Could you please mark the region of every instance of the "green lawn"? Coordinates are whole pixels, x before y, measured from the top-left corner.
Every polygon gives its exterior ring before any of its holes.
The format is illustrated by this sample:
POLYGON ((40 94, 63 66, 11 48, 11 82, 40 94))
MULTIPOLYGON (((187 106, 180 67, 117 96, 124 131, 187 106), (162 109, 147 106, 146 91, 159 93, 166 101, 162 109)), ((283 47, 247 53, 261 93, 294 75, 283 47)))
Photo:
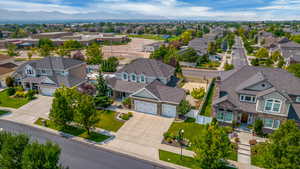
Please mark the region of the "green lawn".
MULTIPOLYGON (((91 134, 92 135, 88 136, 86 131, 83 129, 78 127, 70 126, 66 127, 68 128, 62 129, 60 128, 51 121, 50 120, 46 120, 46 127, 56 130, 76 136, 91 140, 96 142, 100 142, 105 140, 109 138, 110 137, 99 133, 93 132, 91 132, 91 134)), ((36 124, 42 126, 42 122, 43 118, 39 118, 35 123, 36 124)))
MULTIPOLYGON (((168 132, 173 133, 171 134, 175 136, 178 135, 179 130, 183 129, 184 131, 184 138, 185 138, 193 142, 194 139, 201 137, 202 134, 204 129, 205 125, 201 125, 193 122, 173 122, 169 129, 168 128, 168 132)), ((235 161, 237 161, 237 153, 236 151, 232 151, 232 152, 228 158, 229 159, 235 161)), ((192 150, 192 148, 190 147, 186 148, 189 150, 192 150)))
POLYGON ((191 122, 173 122, 169 129, 168 128, 168 132, 172 133, 172 135, 178 135, 179 130, 182 129, 184 130, 184 137, 191 141, 200 136, 201 136, 203 128, 206 126, 191 122))
POLYGON ((180 156, 181 155, 170 152, 162 150, 159 150, 159 159, 163 161, 169 162, 175 164, 190 168, 197 168, 194 159, 192 157, 184 156, 182 157, 182 161, 180 156))
MULTIPOLYGON (((201 168, 199 167, 198 167, 196 161, 191 157, 186 156, 182 156, 182 160, 180 154, 178 154, 162 150, 159 150, 159 159, 163 161, 169 162, 175 164, 183 166, 189 168, 201 168)), ((232 167, 225 167, 222 169, 232 169, 232 167)))
POLYGON ((106 110, 102 110, 97 112, 100 120, 96 125, 96 127, 104 129, 110 131, 117 132, 119 129, 125 123, 121 121, 120 121, 115 118, 117 114, 117 112, 106 110))
POLYGON ((9 112, 10 111, 0 110, 0 116, 5 115, 3 114, 8 114, 9 112))
POLYGON ((0 93, 0 106, 3 107, 18 108, 28 103, 30 101, 26 98, 14 98, 7 95, 6 90, 5 90, 1 92, 0 93))

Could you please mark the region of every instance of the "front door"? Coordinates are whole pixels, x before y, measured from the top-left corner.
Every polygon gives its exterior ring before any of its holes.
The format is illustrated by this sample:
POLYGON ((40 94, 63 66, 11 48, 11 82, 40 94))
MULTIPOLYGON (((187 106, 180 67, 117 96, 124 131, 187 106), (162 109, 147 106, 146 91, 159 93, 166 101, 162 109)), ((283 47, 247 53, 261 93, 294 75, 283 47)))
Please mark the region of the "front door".
POLYGON ((241 122, 242 123, 247 123, 248 121, 248 113, 242 113, 241 122))

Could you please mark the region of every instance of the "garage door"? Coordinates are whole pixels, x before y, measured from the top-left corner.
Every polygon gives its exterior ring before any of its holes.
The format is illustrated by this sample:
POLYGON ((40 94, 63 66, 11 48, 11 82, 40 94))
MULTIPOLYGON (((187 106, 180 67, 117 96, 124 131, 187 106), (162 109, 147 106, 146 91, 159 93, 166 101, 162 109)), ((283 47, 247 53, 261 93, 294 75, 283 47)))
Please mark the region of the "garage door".
POLYGON ((41 88, 41 94, 47 96, 52 96, 54 93, 56 89, 57 88, 41 88))
POLYGON ((143 101, 134 100, 134 103, 135 111, 146 113, 151 114, 157 114, 157 104, 143 101))
POLYGON ((162 107, 162 115, 168 117, 176 117, 176 106, 167 104, 163 104, 162 107))

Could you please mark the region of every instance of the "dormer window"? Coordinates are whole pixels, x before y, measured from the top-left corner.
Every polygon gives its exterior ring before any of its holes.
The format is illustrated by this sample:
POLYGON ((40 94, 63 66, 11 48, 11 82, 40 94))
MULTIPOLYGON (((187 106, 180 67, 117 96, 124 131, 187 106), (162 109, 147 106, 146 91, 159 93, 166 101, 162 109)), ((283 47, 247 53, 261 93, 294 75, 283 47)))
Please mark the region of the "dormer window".
POLYGON ((137 75, 133 74, 131 76, 131 81, 132 81, 136 82, 137 78, 136 80, 136 76, 137 75))
POLYGON ((128 74, 127 73, 123 73, 123 80, 128 80, 128 74))
POLYGON ((278 113, 280 112, 281 105, 281 101, 276 99, 268 99, 267 101, 266 99, 265 107, 265 111, 269 112, 273 112, 278 113))
POLYGON ((296 97, 296 102, 299 103, 300 103, 300 96, 296 97))
POLYGON ((143 75, 141 75, 140 80, 142 83, 145 83, 145 76, 143 75))

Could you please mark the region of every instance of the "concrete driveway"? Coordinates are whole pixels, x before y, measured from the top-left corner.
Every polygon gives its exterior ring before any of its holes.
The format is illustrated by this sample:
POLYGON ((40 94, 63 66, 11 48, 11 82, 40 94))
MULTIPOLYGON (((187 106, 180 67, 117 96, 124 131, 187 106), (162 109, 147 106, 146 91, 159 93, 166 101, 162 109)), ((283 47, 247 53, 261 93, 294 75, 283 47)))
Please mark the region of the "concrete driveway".
POLYGON ((163 137, 163 133, 166 132, 174 120, 173 118, 168 118, 136 112, 133 112, 133 117, 122 126, 116 134, 116 138, 111 142, 110 141, 109 145, 119 149, 123 151, 129 152, 144 156, 158 159, 158 150, 161 144, 163 137))
POLYGON ((30 124, 34 123, 39 117, 48 118, 48 114, 49 114, 52 102, 53 97, 38 95, 36 99, 23 106, 18 109, 16 109, 12 114, 2 117, 5 119, 23 123, 30 124))

